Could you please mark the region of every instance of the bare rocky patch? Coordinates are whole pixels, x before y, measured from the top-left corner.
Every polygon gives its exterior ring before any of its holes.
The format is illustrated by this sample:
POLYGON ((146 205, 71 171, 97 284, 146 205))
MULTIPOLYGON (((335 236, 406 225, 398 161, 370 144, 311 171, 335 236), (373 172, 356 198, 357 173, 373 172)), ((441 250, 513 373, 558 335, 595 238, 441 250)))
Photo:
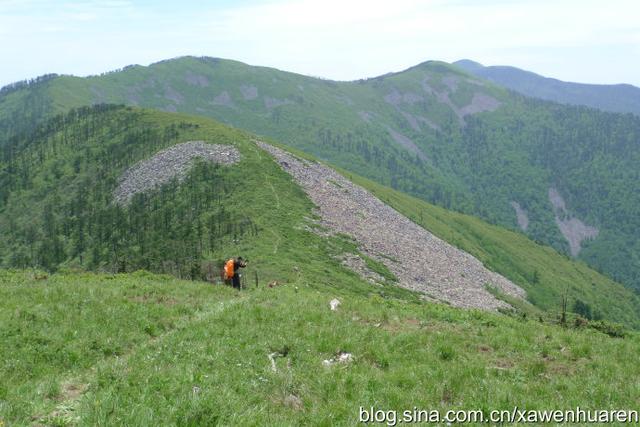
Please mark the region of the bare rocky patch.
POLYGON ((420 116, 414 116, 413 114, 403 111, 401 113, 407 121, 413 130, 417 132, 421 132, 422 128, 421 129, 420 123, 421 123, 434 130, 439 130, 438 126, 430 120, 424 117, 420 116))
POLYGON ((170 86, 166 86, 165 88, 164 97, 168 100, 174 102, 174 103, 179 105, 183 104, 184 100, 184 96, 170 86))
MULTIPOLYGON (((125 97, 128 104, 137 105, 141 104, 141 96, 142 92, 146 89, 154 89, 154 92, 157 92, 158 81, 153 76, 140 83, 135 84, 127 87, 125 97)), ((162 94, 156 93, 156 98, 162 98, 162 94)))
POLYGON ((557 189, 550 187, 548 193, 549 199, 553 207, 556 223, 562 234, 569 244, 571 255, 575 257, 579 255, 583 241, 597 237, 599 233, 599 229, 585 224, 577 218, 571 216, 567 210, 565 202, 557 189))
POLYGON ((402 134, 388 126, 386 126, 387 131, 395 142, 404 148, 412 153, 416 154, 419 158, 423 160, 427 160, 426 156, 411 139, 402 134))
POLYGON ((360 256, 353 254, 349 253, 345 253, 339 258, 342 264, 360 275, 360 277, 372 283, 381 284, 386 282, 385 278, 376 272, 370 269, 365 262, 360 256))
POLYGON ((427 74, 423 79, 421 83, 422 88, 424 92, 428 95, 434 95, 436 91, 435 90, 429 83, 430 78, 427 74))
POLYGON ((438 90, 429 84, 429 78, 425 77, 422 82, 422 87, 425 93, 432 96, 435 96, 438 101, 448 106, 453 112, 457 118, 461 126, 466 126, 465 118, 466 116, 488 111, 493 111, 500 107, 501 103, 500 101, 482 92, 475 92, 470 103, 463 107, 456 106, 451 100, 449 95, 458 90, 458 86, 460 82, 460 78, 456 76, 450 75, 442 78, 442 82, 447 89, 442 90, 438 90))
POLYGON ((457 76, 453 75, 448 75, 442 78, 442 83, 448 88, 451 93, 455 92, 458 88, 458 84, 460 80, 457 76))
POLYGON ((133 166, 123 173, 113 194, 115 202, 119 204, 127 204, 135 194, 151 190, 176 178, 180 180, 185 177, 196 158, 201 158, 207 161, 227 165, 237 163, 240 159, 240 154, 235 147, 227 145, 211 144, 201 141, 192 141, 175 145, 159 152, 150 158, 142 161, 133 166))
POLYGON ((384 97, 385 102, 394 106, 398 106, 403 103, 411 105, 424 101, 424 97, 414 92, 410 92, 402 93, 395 88, 386 95, 384 97))
POLYGON ((566 205, 564 200, 556 188, 550 187, 548 191, 548 196, 551 203, 555 212, 566 213, 566 205))
POLYGON ((192 86, 203 87, 207 87, 211 84, 210 83, 207 77, 202 75, 198 75, 188 70, 185 74, 185 82, 190 85, 192 86))
POLYGON ((258 88, 255 86, 246 84, 242 84, 239 88, 244 100, 253 100, 258 98, 258 88))
POLYGON ((230 95, 227 91, 223 91, 212 100, 211 104, 233 108, 234 104, 232 99, 230 95))
POLYGON ((510 204, 513 208, 515 210, 517 222, 519 226, 522 231, 527 231, 529 223, 529 219, 526 211, 522 208, 518 202, 512 201, 510 204))
POLYGON ((464 116, 475 114, 477 113, 496 110, 501 104, 501 102, 494 98, 484 93, 476 92, 473 96, 472 100, 469 104, 465 106, 460 109, 460 113, 464 116))
POLYGON ((411 128, 417 132, 421 132, 421 128, 416 117, 409 113, 403 111, 402 114, 405 118, 411 127, 411 128))
POLYGON ((486 290, 486 285, 490 284, 505 294, 518 298, 524 298, 526 292, 502 276, 486 269, 479 260, 443 241, 385 204, 361 187, 354 184, 332 169, 320 164, 304 161, 282 150, 258 141, 260 147, 272 154, 285 171, 292 175, 316 205, 323 225, 334 232, 349 235, 357 242, 362 253, 383 263, 398 279, 398 285, 447 302, 455 306, 492 310, 509 307, 507 303, 499 300, 486 290))
POLYGON ((280 106, 294 104, 294 102, 286 98, 284 99, 279 99, 265 96, 264 101, 265 107, 269 110, 276 108, 280 106))
POLYGON ((425 124, 434 130, 440 130, 440 127, 430 120, 428 118, 420 116, 417 116, 417 120, 425 124))
POLYGON ((468 83, 478 86, 486 86, 485 83, 480 80, 468 77, 469 78, 465 78, 465 81, 468 83))
POLYGON ((128 104, 134 105, 138 106, 139 105, 141 101, 140 92, 136 87, 128 87, 126 91, 126 93, 125 97, 128 104))

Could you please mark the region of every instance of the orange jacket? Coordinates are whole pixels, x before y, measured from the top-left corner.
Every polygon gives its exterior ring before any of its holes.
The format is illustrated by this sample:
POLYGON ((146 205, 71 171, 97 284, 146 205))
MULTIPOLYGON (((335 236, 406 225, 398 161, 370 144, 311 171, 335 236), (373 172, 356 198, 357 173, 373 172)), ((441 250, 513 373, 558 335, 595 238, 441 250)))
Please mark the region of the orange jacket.
POLYGON ((232 258, 227 261, 224 267, 225 279, 229 279, 233 278, 234 274, 235 260, 232 258))

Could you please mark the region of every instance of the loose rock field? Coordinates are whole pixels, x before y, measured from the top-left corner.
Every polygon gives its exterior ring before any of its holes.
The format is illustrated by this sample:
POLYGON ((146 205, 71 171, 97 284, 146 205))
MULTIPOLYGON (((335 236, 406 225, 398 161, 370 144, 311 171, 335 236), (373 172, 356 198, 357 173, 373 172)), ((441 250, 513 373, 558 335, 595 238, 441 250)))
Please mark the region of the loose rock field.
POLYGON ((302 160, 282 150, 262 142, 256 142, 259 146, 271 154, 282 167, 298 182, 318 208, 324 226, 335 232, 350 235, 357 241, 363 254, 385 264, 398 279, 399 285, 460 307, 492 310, 509 306, 485 290, 488 284, 513 297, 524 298, 525 292, 506 278, 485 268, 479 260, 443 241, 384 203, 363 188, 354 184, 332 169, 321 164, 302 160))

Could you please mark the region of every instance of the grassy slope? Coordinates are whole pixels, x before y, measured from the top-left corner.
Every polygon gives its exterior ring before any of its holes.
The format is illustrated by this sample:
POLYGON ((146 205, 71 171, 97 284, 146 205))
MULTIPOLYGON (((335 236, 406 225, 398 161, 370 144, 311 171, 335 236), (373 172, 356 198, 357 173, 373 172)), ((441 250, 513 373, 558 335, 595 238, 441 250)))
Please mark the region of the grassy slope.
MULTIPOLYGON (((148 157, 168 145, 193 140, 202 140, 212 143, 234 145, 243 156, 237 165, 218 169, 218 174, 225 180, 209 184, 230 187, 224 194, 225 217, 249 218, 258 229, 257 234, 227 233, 216 237, 216 246, 212 249, 205 247, 201 255, 206 260, 219 260, 240 254, 261 266, 260 274, 276 275, 275 259, 281 257, 292 263, 312 263, 319 258, 323 270, 329 265, 337 268, 340 263, 330 257, 346 251, 355 251, 353 244, 340 238, 326 239, 306 230, 313 225, 312 204, 304 193, 278 165, 252 142, 252 136, 208 119, 146 110, 121 108, 106 112, 92 113, 73 128, 66 127, 69 141, 77 131, 82 136, 88 122, 95 128, 89 139, 81 138, 83 152, 79 153, 73 145, 58 144, 54 154, 44 156, 42 162, 27 168, 26 187, 11 192, 6 205, 0 207, 0 230, 13 236, 13 242, 3 241, 0 249, 4 249, 4 264, 11 266, 15 252, 26 250, 20 230, 32 224, 40 228, 43 221, 43 206, 54 204, 54 215, 60 221, 65 220, 66 210, 55 211, 55 207, 69 206, 79 194, 89 194, 84 204, 99 212, 113 209, 110 196, 119 176, 131 163, 148 157), (151 140, 128 148, 123 140, 142 130, 156 130, 151 140), (165 141, 161 136, 181 123, 188 123, 193 126, 178 131, 177 136, 165 141), (97 164, 93 154, 111 153, 110 164, 97 164), (74 159, 79 156, 87 163, 79 166, 80 172, 73 172, 74 159), (100 183, 94 182, 98 173, 103 174, 100 183), (93 200, 93 191, 97 191, 98 202, 93 200)), ((50 144, 59 141, 61 132, 55 132, 25 148, 20 157, 28 163, 37 158, 39 152, 49 152, 50 144)), ((184 184, 171 196, 174 200, 165 200, 161 191, 151 192, 146 203, 151 211, 161 210, 153 202, 167 205, 194 196, 184 184)), ((127 235, 120 240, 120 255, 133 258, 141 253, 136 236, 127 235)), ((88 267, 92 248, 105 242, 86 242, 83 262, 76 256, 64 260, 61 266, 88 267)), ((67 256, 71 253, 75 238, 65 233, 63 229, 74 226, 58 222, 56 232, 65 247, 67 256)), ((145 241, 146 245, 161 250, 166 248, 160 244, 181 245, 181 234, 161 242, 145 241)), ((210 211, 187 212, 205 224, 210 211)), ((138 229, 145 235, 155 232, 153 223, 148 223, 138 229)), ((331 272, 327 272, 327 281, 337 286, 344 286, 331 279, 331 272)), ((404 293, 395 288, 377 291, 404 293)), ((112 269, 112 265, 100 265, 99 268, 112 269)), ((183 212, 177 208, 172 215, 176 214, 183 212)), ((208 183, 195 182, 195 186, 208 183)), ((209 238, 205 232, 202 239, 209 238)), ((158 239, 167 238, 161 234, 158 239)))
MULTIPOLYGON (((264 279, 278 278, 286 284, 272 289, 263 287, 238 293, 227 288, 140 273, 126 275, 58 274, 38 281, 31 272, 0 272, 0 319, 3 323, 0 373, 4 380, 0 389, 0 421, 10 425, 28 425, 34 422, 89 425, 209 425, 219 423, 241 425, 355 424, 359 406, 375 406, 381 409, 510 409, 515 405, 527 409, 574 408, 635 408, 639 389, 632 379, 640 374, 636 361, 640 346, 637 334, 618 340, 589 329, 569 329, 482 312, 453 309, 446 306, 334 290, 322 286, 323 273, 309 264, 300 264, 295 272, 285 258, 278 257, 279 274, 264 279), (340 351, 351 352, 356 360, 347 366, 323 367, 322 362, 340 351), (267 355, 280 351, 287 356, 276 358, 277 372, 273 372, 267 355), (337 296, 343 301, 337 313, 329 310, 328 301, 337 296)), ((348 284, 360 281, 340 270, 334 278, 348 284)))
MULTIPOLYGON (((63 424, 77 420, 86 425, 107 424, 147 425, 158 424, 203 425, 220 421, 235 424, 353 423, 359 405, 374 405, 384 408, 509 408, 515 404, 536 408, 586 405, 597 407, 631 407, 638 385, 624 380, 637 374, 638 337, 614 339, 593 330, 565 330, 552 325, 419 302, 415 295, 394 287, 373 287, 345 269, 332 257, 346 251, 355 251, 353 244, 340 238, 324 238, 306 230, 313 206, 289 176, 251 142, 251 136, 205 119, 139 110, 133 111, 145 125, 160 128, 185 121, 199 124, 180 133, 180 140, 200 139, 237 146, 244 160, 224 173, 238 186, 225 202, 229 211, 246 213, 260 228, 258 235, 224 240, 222 246, 204 256, 214 260, 239 253, 251 259, 246 276, 251 285, 257 272, 262 288, 239 295, 226 288, 141 273, 125 275, 57 274, 45 279, 31 272, 0 273, 0 324, 8 326, 0 329, 0 376, 7 379, 0 387, 0 420, 9 425, 23 425, 41 421, 63 424), (351 366, 325 369, 321 363, 339 351, 352 352, 356 360, 351 366), (267 355, 277 350, 288 354, 277 359, 278 373, 272 373, 267 355), (344 302, 337 314, 328 310, 328 301, 336 296, 344 302), (263 286, 272 279, 285 284, 272 290, 263 286)), ((56 188, 46 166, 36 182, 44 195, 56 188)), ((61 197, 74 186, 72 182, 57 181, 61 197)), ((17 200, 31 203, 29 193, 22 193, 17 200)), ((129 155, 145 157, 144 147, 129 155)), ((118 140, 103 139, 105 149, 118 140)), ((58 154, 64 156, 64 146, 58 146, 58 154)))
MULTIPOLYGON (((242 153, 242 162, 235 166, 221 169, 219 173, 224 179, 222 187, 231 186, 232 190, 224 194, 224 206, 229 217, 249 218, 259 231, 256 237, 250 234, 235 236, 229 234, 216 238, 219 244, 212 250, 207 248, 201 253, 202 259, 215 261, 240 253, 261 265, 259 276, 277 271, 273 257, 284 257, 292 263, 313 263, 308 253, 313 250, 322 262, 317 268, 324 269, 325 257, 345 251, 356 251, 352 243, 339 239, 324 240, 303 229, 311 225, 312 205, 287 174, 251 142, 252 136, 203 118, 136 109, 107 112, 113 116, 108 124, 134 114, 137 118, 133 130, 144 128, 158 129, 162 135, 167 126, 184 122, 199 125, 180 131, 178 138, 150 148, 138 143, 136 152, 119 150, 128 133, 95 125, 97 136, 81 140, 84 150, 93 147, 100 152, 127 153, 127 160, 107 167, 106 195, 88 197, 108 201, 91 205, 90 211, 109 209, 109 191, 129 162, 145 158, 167 144, 192 140, 198 140, 235 145, 242 153)), ((567 292, 571 305, 577 298, 590 306, 606 319, 635 327, 640 327, 640 313, 638 297, 617 284, 581 264, 573 262, 550 249, 536 245, 523 236, 485 223, 475 218, 447 211, 352 175, 354 180, 370 189, 382 199, 438 236, 476 256, 490 268, 506 276, 526 289, 531 302, 543 310, 553 313, 558 312, 562 293, 567 292)), ((21 230, 43 222, 43 205, 65 206, 74 201, 78 192, 87 193, 86 183, 98 169, 84 152, 81 157, 89 162, 78 174, 72 172, 76 150, 62 146, 44 164, 27 168, 35 175, 28 189, 14 192, 0 217, 0 228, 9 236, 15 236, 0 243, 0 251, 6 266, 21 266, 10 261, 20 254, 28 257, 31 250, 22 240, 21 230), (62 177, 57 177, 53 170, 63 170, 62 177)), ((183 247, 181 239, 167 240, 164 232, 148 227, 142 234, 152 237, 143 240, 148 256, 141 252, 139 242, 129 237, 122 241, 118 256, 129 259, 128 270, 145 267, 156 271, 173 272, 162 267, 171 250, 183 247), (154 261, 149 268, 144 260, 149 258, 154 261), (133 259, 142 259, 136 264, 133 259)), ((83 261, 76 255, 71 255, 63 264, 88 268, 114 269, 111 263, 90 264, 95 241, 85 244, 83 261)), ((73 234, 59 234, 68 254, 74 254, 77 238, 73 234)), ((173 201, 191 199, 186 185, 172 196, 173 201)), ((191 205, 173 211, 173 216, 192 215, 191 205)), ((208 212, 196 212, 192 222, 200 221, 206 225, 208 212)), ((163 195, 155 194, 148 200, 150 206, 163 195)), ((110 250, 110 243, 99 242, 102 251, 110 250)), ((61 221, 70 214, 63 210, 57 213, 61 221)), ((191 253, 192 249, 188 244, 177 252, 191 253)), ((344 286, 340 281, 327 280, 337 287, 344 286)), ((84 223, 92 224, 95 220, 88 216, 84 223)), ((58 232, 72 226, 58 225, 58 232)), ((183 269, 174 273, 188 277, 183 269)), ((156 224, 152 216, 145 224, 156 224)), ((79 129, 82 136, 84 122, 80 122, 79 129)), ((185 233, 180 228, 169 233, 185 233)), ((383 292, 396 292, 393 287, 383 292)), ((205 186, 214 184, 195 182, 205 186)))

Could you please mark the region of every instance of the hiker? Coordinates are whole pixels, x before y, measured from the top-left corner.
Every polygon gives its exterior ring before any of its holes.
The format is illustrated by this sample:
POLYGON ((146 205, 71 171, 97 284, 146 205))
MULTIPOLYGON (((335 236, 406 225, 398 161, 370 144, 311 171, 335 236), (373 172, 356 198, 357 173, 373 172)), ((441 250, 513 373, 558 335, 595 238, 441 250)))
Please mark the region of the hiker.
POLYGON ((237 289, 240 289, 240 276, 237 269, 246 267, 247 263, 243 259, 242 257, 235 258, 237 259, 232 258, 228 260, 225 264, 224 269, 224 275, 226 280, 232 280, 232 286, 237 289))

